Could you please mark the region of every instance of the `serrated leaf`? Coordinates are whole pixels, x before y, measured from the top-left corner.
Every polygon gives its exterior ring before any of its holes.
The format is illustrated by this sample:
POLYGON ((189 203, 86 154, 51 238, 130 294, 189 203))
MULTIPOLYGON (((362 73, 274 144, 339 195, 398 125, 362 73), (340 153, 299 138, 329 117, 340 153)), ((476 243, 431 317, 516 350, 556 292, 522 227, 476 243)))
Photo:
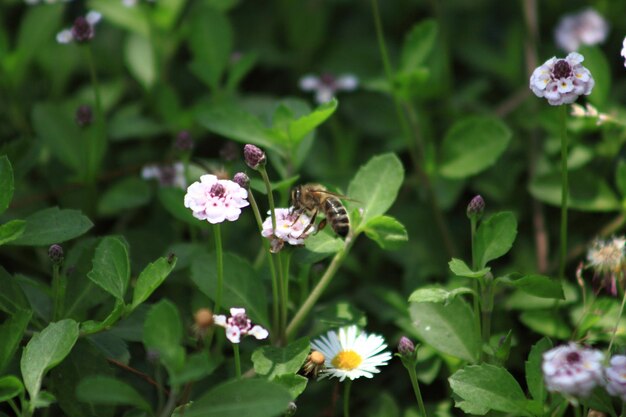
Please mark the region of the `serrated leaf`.
POLYGON ((404 225, 394 218, 390 216, 381 215, 370 219, 364 226, 364 231, 367 236, 378 244, 382 249, 389 250, 396 250, 408 241, 408 234, 404 225))
POLYGON ((489 267, 484 268, 478 271, 472 271, 469 267, 465 262, 457 258, 453 258, 448 264, 450 270, 457 276, 471 278, 482 278, 486 273, 490 272, 491 268, 489 267))
POLYGON ((447 305, 429 302, 419 303, 411 303, 409 310, 413 325, 420 338, 436 350, 471 362, 476 362, 480 355, 482 343, 479 336, 479 331, 476 327, 473 312, 466 302, 459 298, 455 298, 447 305))
POLYGON ((66 319, 61 321, 49 324, 42 332, 34 335, 24 349, 20 364, 24 385, 29 393, 31 401, 36 402, 39 396, 42 380, 46 372, 58 364, 67 356, 78 339, 79 331, 78 323, 70 319, 66 319))
POLYGON ((177 261, 176 257, 170 259, 162 257, 147 266, 139 275, 133 294, 133 299, 131 308, 134 309, 146 300, 163 282, 175 267, 177 261))
POLYGON ((0 226, 0 245, 8 243, 15 240, 21 236, 26 228, 26 221, 22 220, 13 220, 1 225, 0 226))
MULTIPOLYGON (((223 259, 224 277, 229 277, 223 281, 222 305, 224 308, 239 307, 245 308, 249 317, 255 322, 267 328, 269 324, 267 312, 267 302, 266 291, 256 272, 247 260, 231 253, 224 253, 223 259)), ((191 269, 191 279, 204 294, 213 299, 217 291, 217 271, 215 253, 205 258, 199 258, 193 261, 191 269)))
POLYGON ((450 291, 440 288, 421 288, 414 291, 409 297, 408 301, 418 303, 428 302, 433 303, 447 303, 451 300, 460 295, 473 293, 474 291, 465 287, 461 287, 450 291))
POLYGON ((227 382, 216 387, 198 399, 185 410, 184 415, 188 417, 239 417, 243 416, 266 417, 276 417, 285 412, 292 398, 288 390, 279 384, 261 379, 240 379, 227 382))
POLYGON ((123 301, 130 278, 130 264, 128 252, 126 246, 120 239, 113 237, 105 237, 97 247, 93 260, 93 265, 92 269, 87 275, 89 279, 113 296, 118 300, 123 301))
POLYGON ((108 376, 88 376, 79 383, 76 389, 76 395, 79 400, 94 405, 130 405, 151 413, 151 406, 133 387, 118 379, 108 376))
POLYGON ((360 168, 348 187, 348 196, 356 201, 348 202, 349 212, 358 209, 363 209, 362 221, 362 225, 366 225, 369 220, 377 216, 384 214, 393 204, 404 178, 404 169, 401 162, 395 154, 388 153, 381 155, 375 156, 360 168))
POLYGON ((547 392, 544 381, 542 369, 541 368, 543 360, 543 353, 552 348, 552 342, 546 338, 542 338, 536 343, 532 347, 529 354, 528 359, 525 363, 525 373, 528 389, 533 398, 543 404, 547 397, 547 392))
POLYGON ((476 256, 479 261, 480 268, 484 268, 489 261, 496 259, 504 255, 510 250, 517 235, 517 222, 515 216, 510 212, 502 212, 494 215, 481 223, 476 233, 475 242, 475 248, 476 256))
POLYGON ((282 375, 297 373, 303 364, 310 350, 309 338, 301 338, 285 347, 264 346, 256 349, 252 355, 252 361, 257 374, 266 376, 271 380, 282 375))
POLYGON ((25 219, 26 223, 25 228, 21 236, 8 243, 12 245, 43 246, 47 246, 52 244, 64 242, 82 235, 93 227, 93 223, 85 216, 80 211, 68 209, 61 210, 57 207, 51 207, 37 212, 29 216, 25 219))
POLYGON ((441 163, 439 169, 441 176, 448 178, 465 178, 479 173, 492 166, 506 149, 512 136, 510 129, 501 121, 495 118, 482 116, 475 116, 456 122, 447 133, 444 139, 441 150, 441 163))
POLYGON ((7 156, 3 155, 4 156, 0 156, 0 215, 8 208, 11 201, 13 197, 14 187, 14 183, 13 172, 11 164, 7 156))
POLYGON ((32 312, 29 310, 19 310, 5 321, 0 327, 0 350, 0 374, 9 363, 19 347, 24 333, 32 316, 32 312))
MULTIPOLYGON (((532 415, 527 411, 527 400, 521 388, 513 376, 504 368, 488 364, 468 366, 456 372, 449 378, 450 386, 455 394, 466 403, 476 404, 474 409, 499 411, 519 416, 528 416, 532 415)), ((469 405, 465 404, 464 409, 469 405)))
POLYGON ((506 277, 498 278, 497 281, 513 286, 529 294, 543 298, 550 298, 564 300, 565 298, 561 282, 546 276, 534 274, 518 277, 516 278, 506 277))
POLYGON ((146 348, 156 350, 159 354, 159 358, 171 375, 175 375, 183 368, 185 360, 185 351, 182 346, 183 330, 181 319, 177 308, 174 304, 167 300, 161 300, 160 302, 152 306, 147 315, 144 323, 143 334, 143 341, 146 348))

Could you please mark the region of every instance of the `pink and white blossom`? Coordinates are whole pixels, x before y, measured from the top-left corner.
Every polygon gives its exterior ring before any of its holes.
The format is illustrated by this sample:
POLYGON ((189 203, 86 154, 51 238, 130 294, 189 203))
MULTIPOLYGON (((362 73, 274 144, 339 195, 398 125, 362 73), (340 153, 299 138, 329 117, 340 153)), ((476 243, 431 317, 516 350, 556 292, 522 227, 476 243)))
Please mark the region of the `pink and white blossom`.
POLYGON ((593 389, 598 385, 603 383, 603 365, 602 367, 603 356, 602 352, 593 349, 582 347, 572 342, 567 345, 559 346, 548 351, 543 354, 543 358, 542 369, 547 389, 552 392, 558 392, 565 395, 578 398, 589 396, 593 389))
POLYGON ((626 67, 626 37, 625 37, 622 44, 622 48, 620 53, 621 55, 625 60, 624 66, 626 67))
POLYGON ((80 16, 75 20, 74 25, 70 28, 65 29, 58 33, 56 37, 57 43, 66 44, 73 42, 86 42, 91 40, 95 33, 95 25, 101 20, 102 16, 99 12, 94 11, 90 11, 84 17, 80 16))
POLYGON ((248 192, 238 184, 230 180, 219 179, 214 175, 202 175, 199 182, 195 182, 187 188, 187 192, 184 198, 184 205, 192 210, 194 217, 200 220, 206 220, 210 223, 215 224, 227 221, 234 221, 238 219, 242 209, 250 204, 247 200, 248 192))
POLYGON ((605 385, 607 392, 611 395, 620 397, 622 401, 626 401, 626 356, 622 355, 616 355, 611 358, 609 367, 605 368, 605 379, 606 377, 605 385))
POLYGON ((248 317, 244 308, 231 308, 229 317, 222 315, 214 315, 213 318, 215 324, 225 328, 226 330, 226 337, 233 343, 238 344, 243 336, 249 335, 254 337, 259 340, 265 339, 269 336, 269 332, 266 329, 259 325, 253 325, 251 321, 248 317))
POLYGON ((592 92, 595 82, 589 70, 582 65, 584 57, 574 52, 567 55, 565 59, 550 58, 542 65, 535 69, 530 79, 530 87, 534 94, 539 97, 545 97, 551 105, 571 104, 581 95, 588 95, 592 92))
POLYGON ((311 75, 307 75, 300 79, 299 85, 302 91, 315 91, 315 101, 320 104, 330 101, 338 91, 352 91, 356 89, 358 85, 358 78, 351 74, 346 74, 336 77, 333 74, 325 73, 320 76, 311 75))
POLYGON ((568 52, 573 52, 578 50, 581 45, 585 45, 592 46, 603 42, 606 40, 609 30, 609 26, 606 20, 595 10, 590 8, 577 13, 565 15, 560 21, 555 31, 555 41, 560 48, 568 52))
POLYGON ((141 177, 147 180, 154 179, 158 180, 160 186, 167 187, 169 186, 184 189, 187 185, 184 173, 184 166, 182 162, 178 162, 168 165, 156 165, 156 164, 144 166, 141 173, 141 177))
POLYGON ((263 229, 261 234, 265 237, 270 238, 275 238, 292 245, 303 245, 306 238, 317 230, 313 224, 304 232, 311 222, 310 217, 305 214, 299 214, 288 208, 275 208, 276 224, 276 231, 273 231, 271 214, 268 210, 269 215, 262 224, 263 229))

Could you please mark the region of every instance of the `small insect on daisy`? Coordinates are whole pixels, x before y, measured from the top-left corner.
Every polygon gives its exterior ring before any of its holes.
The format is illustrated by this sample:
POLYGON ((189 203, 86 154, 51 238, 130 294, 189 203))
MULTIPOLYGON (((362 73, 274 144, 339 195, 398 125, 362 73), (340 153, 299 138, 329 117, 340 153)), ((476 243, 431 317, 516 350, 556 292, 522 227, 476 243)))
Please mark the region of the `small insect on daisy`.
POLYGON ((356 326, 343 327, 335 331, 330 331, 311 342, 312 348, 324 355, 325 369, 320 372, 320 378, 335 377, 343 381, 347 378, 352 380, 362 377, 372 378, 375 373, 380 373, 378 367, 386 365, 392 356, 390 352, 385 350, 387 346, 383 337, 375 334, 367 334, 356 326))

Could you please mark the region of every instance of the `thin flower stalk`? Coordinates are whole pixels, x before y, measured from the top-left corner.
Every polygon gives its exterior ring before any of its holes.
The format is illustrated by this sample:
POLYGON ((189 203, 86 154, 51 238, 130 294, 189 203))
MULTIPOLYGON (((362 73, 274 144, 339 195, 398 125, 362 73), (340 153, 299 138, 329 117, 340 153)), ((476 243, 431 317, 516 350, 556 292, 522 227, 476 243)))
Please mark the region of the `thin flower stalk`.
POLYGON ((569 186, 568 181, 568 170, 567 166, 568 152, 568 141, 566 121, 567 113, 567 107, 562 106, 561 111, 561 180, 562 184, 561 191, 561 213, 560 236, 559 276, 561 280, 565 280, 565 269, 567 257, 567 210, 569 186))
POLYGON ((221 232, 221 228, 219 223, 213 225, 214 233, 216 256, 217 278, 217 287, 214 310, 215 313, 219 313, 221 308, 224 275, 223 268, 223 253, 221 232))
POLYGON ((609 345, 607 349, 607 357, 611 354, 611 350, 614 343, 618 328, 619 328, 619 323, 621 318, 623 314, 626 303, 626 291, 624 291, 619 311, 614 328, 613 329, 612 334, 609 345))
POLYGON ((99 161, 97 161, 97 156, 100 152, 100 150, 106 148, 106 128, 101 96, 100 87, 92 51, 91 45, 87 44, 84 49, 89 69, 92 86, 94 94, 96 118, 96 126, 98 131, 97 140, 87 146, 87 163, 88 169, 87 178, 88 182, 95 182, 99 169, 99 161))

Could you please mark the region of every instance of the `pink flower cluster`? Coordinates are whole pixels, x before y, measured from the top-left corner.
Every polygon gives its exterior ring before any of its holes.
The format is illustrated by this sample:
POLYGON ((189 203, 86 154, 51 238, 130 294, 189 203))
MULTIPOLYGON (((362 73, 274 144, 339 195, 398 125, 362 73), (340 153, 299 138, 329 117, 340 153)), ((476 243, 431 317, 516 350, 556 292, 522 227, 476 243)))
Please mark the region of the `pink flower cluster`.
POLYGON ((210 223, 215 224, 223 222, 226 220, 231 221, 237 220, 241 212, 241 208, 248 206, 249 202, 247 200, 248 194, 246 190, 236 183, 230 180, 223 180, 219 179, 214 175, 202 175, 199 182, 195 182, 187 188, 187 192, 184 198, 184 206, 191 209, 194 217, 200 220, 206 220, 210 223))
POLYGON ((269 332, 266 329, 259 325, 252 325, 251 321, 246 314, 246 310, 243 308, 231 308, 229 317, 222 315, 213 315, 214 323, 226 329, 226 337, 233 343, 239 344, 242 337, 247 335, 254 336, 257 340, 265 339, 269 336, 269 332))

